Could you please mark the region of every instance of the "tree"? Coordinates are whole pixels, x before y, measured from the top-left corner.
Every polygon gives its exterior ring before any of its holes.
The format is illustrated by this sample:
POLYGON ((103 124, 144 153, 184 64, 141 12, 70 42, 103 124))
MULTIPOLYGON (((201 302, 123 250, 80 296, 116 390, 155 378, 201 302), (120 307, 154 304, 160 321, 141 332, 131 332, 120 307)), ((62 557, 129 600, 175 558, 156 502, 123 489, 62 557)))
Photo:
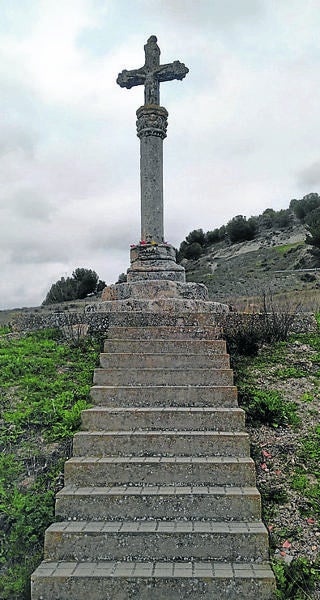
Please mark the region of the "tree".
POLYGON ((90 269, 78 268, 72 272, 72 277, 62 278, 52 285, 42 305, 44 305, 85 298, 89 294, 96 293, 102 290, 105 286, 105 282, 100 280, 96 272, 90 269))
POLYGON ((292 200, 290 203, 290 207, 294 212, 298 219, 304 223, 305 223, 308 215, 316 209, 320 207, 320 196, 316 193, 312 193, 305 195, 301 200, 292 200))
POLYGON ((271 208, 266 208, 263 213, 258 217, 260 226, 263 228, 268 229, 272 228, 274 223, 275 211, 271 208))
POLYGON ((290 209, 282 209, 280 210, 275 212, 274 215, 274 225, 280 228, 281 229, 285 229, 290 225, 290 221, 291 213, 290 209))
POLYGON ((208 246, 217 243, 221 241, 225 238, 226 231, 226 227, 222 226, 211 231, 207 231, 205 235, 205 245, 208 246))
POLYGON ((306 221, 308 233, 306 237, 306 243, 315 246, 316 248, 320 248, 320 207, 314 210, 307 216, 306 221))
POLYGON ((50 304, 73 300, 73 299, 77 298, 77 285, 76 281, 72 278, 68 277, 66 278, 62 277, 62 278, 52 285, 43 303, 44 304, 50 304))
POLYGON ((205 235, 202 229, 197 229, 199 230, 194 230, 189 233, 186 237, 186 243, 190 245, 196 242, 197 243, 201 245, 199 246, 204 246, 205 244, 205 235))
POLYGON ((123 283, 127 282, 127 274, 123 272, 119 274, 118 279, 116 283, 123 283))
POLYGON ((85 298, 89 293, 94 293, 97 287, 99 278, 96 272, 90 269, 78 268, 73 271, 72 276, 77 283, 77 298, 85 298))
POLYGON ((194 259, 194 260, 198 259, 201 255, 203 251, 203 248, 199 242, 194 242, 187 246, 187 247, 185 251, 185 258, 190 259, 194 259))
POLYGON ((184 258, 190 259, 194 259, 198 258, 204 251, 205 246, 206 242, 206 237, 202 229, 192 231, 187 235, 185 239, 180 245, 179 250, 177 254, 177 261, 180 262, 184 258))
POLYGON ((246 217, 242 215, 238 215, 232 219, 227 223, 226 230, 231 242, 233 243, 251 240, 255 237, 258 228, 256 218, 252 217, 247 220, 246 217))

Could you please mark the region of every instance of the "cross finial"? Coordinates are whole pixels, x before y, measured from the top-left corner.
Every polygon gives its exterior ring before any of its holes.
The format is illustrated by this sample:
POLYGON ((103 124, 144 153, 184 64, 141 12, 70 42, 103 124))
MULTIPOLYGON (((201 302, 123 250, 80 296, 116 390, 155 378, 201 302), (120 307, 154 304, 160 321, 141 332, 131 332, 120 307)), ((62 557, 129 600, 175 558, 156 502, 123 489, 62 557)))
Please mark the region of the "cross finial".
POLYGON ((145 98, 145 105, 153 104, 160 105, 160 82, 173 80, 175 79, 182 80, 189 70, 184 64, 179 61, 175 61, 169 64, 160 65, 160 50, 157 44, 157 37, 153 35, 148 40, 144 47, 145 55, 145 63, 142 68, 129 71, 124 69, 118 76, 117 82, 121 87, 125 87, 129 89, 134 86, 140 85, 144 85, 145 89, 144 100, 145 98))

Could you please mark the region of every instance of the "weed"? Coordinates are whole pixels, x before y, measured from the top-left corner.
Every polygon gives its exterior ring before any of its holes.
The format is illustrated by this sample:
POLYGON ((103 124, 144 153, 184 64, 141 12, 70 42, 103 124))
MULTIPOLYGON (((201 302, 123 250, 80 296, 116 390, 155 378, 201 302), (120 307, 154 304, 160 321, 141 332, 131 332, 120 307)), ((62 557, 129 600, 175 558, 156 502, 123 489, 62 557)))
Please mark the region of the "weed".
POLYGON ((262 311, 258 314, 236 315, 233 319, 222 317, 221 322, 228 347, 230 353, 234 355, 256 356, 261 345, 268 343, 287 340, 291 328, 296 317, 298 306, 294 307, 290 306, 280 312, 274 304, 272 296, 262 295, 262 311))
POLYGON ((6 325, 4 326, 0 326, 0 336, 2 336, 10 333, 11 331, 11 330, 10 326, 6 326, 6 325))
POLYGON ((274 390, 261 390, 247 386, 239 387, 239 402, 241 407, 245 410, 247 419, 251 424, 263 423, 276 428, 280 426, 298 425, 300 420, 297 414, 297 405, 289 401, 285 401, 279 392, 274 390))
POLYGON ((317 425, 310 433, 307 438, 303 439, 301 442, 301 448, 298 454, 300 460, 303 464, 307 466, 309 472, 313 472, 316 476, 320 478, 320 425, 317 425))
POLYGON ((306 403, 313 402, 314 398, 314 395, 310 392, 304 392, 301 397, 301 401, 306 403))
MULTIPOLYGON (((259 489, 261 495, 262 505, 262 517, 265 522, 270 522, 274 517, 277 512, 277 506, 285 504, 288 500, 288 495, 286 490, 283 486, 279 485, 275 485, 271 482, 260 484, 259 489)), ((270 542, 273 548, 277 548, 277 541, 272 533, 270 536, 270 542)))
POLYGON ((316 582, 320 580, 319 565, 320 564, 311 562, 304 558, 296 558, 289 565, 280 560, 274 560, 272 566, 277 582, 277 589, 275 597, 279 600, 308 600, 312 597, 310 595, 314 590, 316 582))
POLYGON ((291 484, 292 489, 302 492, 305 491, 308 486, 308 479, 306 475, 297 473, 292 477, 291 484))
POLYGON ((280 366, 280 367, 276 369, 273 373, 274 377, 284 380, 291 378, 301 378, 307 376, 308 373, 302 369, 294 366, 280 366))
POLYGON ((285 488, 280 485, 265 484, 259 488, 264 502, 270 502, 274 504, 280 504, 278 505, 285 504, 288 500, 288 494, 285 488))

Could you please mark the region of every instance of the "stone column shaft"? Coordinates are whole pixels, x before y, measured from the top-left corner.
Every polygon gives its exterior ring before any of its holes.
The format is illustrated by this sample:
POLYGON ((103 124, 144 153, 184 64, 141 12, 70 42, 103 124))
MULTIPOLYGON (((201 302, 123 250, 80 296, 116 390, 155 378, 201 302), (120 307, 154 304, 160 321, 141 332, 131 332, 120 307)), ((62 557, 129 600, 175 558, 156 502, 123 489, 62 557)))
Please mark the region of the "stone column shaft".
POLYGON ((141 241, 161 243, 164 241, 163 210, 163 140, 166 136, 167 120, 168 113, 165 108, 155 105, 144 105, 137 110, 137 134, 140 139, 140 168, 141 190, 141 241))
POLYGON ((153 241, 160 243, 164 241, 163 214, 163 140, 159 137, 149 136, 147 137, 142 137, 140 141, 140 162, 141 184, 141 239, 148 242, 153 241))

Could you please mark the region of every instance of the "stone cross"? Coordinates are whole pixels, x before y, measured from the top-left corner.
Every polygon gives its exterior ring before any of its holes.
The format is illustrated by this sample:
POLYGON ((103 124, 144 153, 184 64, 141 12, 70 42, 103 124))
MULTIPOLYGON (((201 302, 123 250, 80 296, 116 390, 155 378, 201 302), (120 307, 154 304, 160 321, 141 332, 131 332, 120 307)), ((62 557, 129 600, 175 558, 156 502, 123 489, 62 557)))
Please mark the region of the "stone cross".
POLYGON ((139 85, 144 85, 145 90, 144 94, 145 104, 137 110, 137 134, 140 139, 140 169, 141 191, 141 240, 148 243, 154 242, 162 244, 164 240, 163 221, 163 140, 166 136, 168 114, 165 108, 160 106, 160 82, 183 79, 189 70, 184 64, 177 61, 160 66, 160 50, 157 44, 157 36, 151 36, 144 47, 145 53, 145 63, 142 68, 129 71, 124 69, 118 76, 117 83, 122 87, 130 88, 139 85))
POLYGON ((157 36, 151 36, 144 47, 145 55, 145 63, 142 68, 129 71, 124 69, 118 76, 117 83, 122 87, 130 88, 139 85, 145 85, 144 95, 145 105, 155 104, 160 105, 160 82, 175 80, 182 80, 189 71, 181 61, 176 61, 164 65, 160 65, 160 50, 157 44, 157 36))

